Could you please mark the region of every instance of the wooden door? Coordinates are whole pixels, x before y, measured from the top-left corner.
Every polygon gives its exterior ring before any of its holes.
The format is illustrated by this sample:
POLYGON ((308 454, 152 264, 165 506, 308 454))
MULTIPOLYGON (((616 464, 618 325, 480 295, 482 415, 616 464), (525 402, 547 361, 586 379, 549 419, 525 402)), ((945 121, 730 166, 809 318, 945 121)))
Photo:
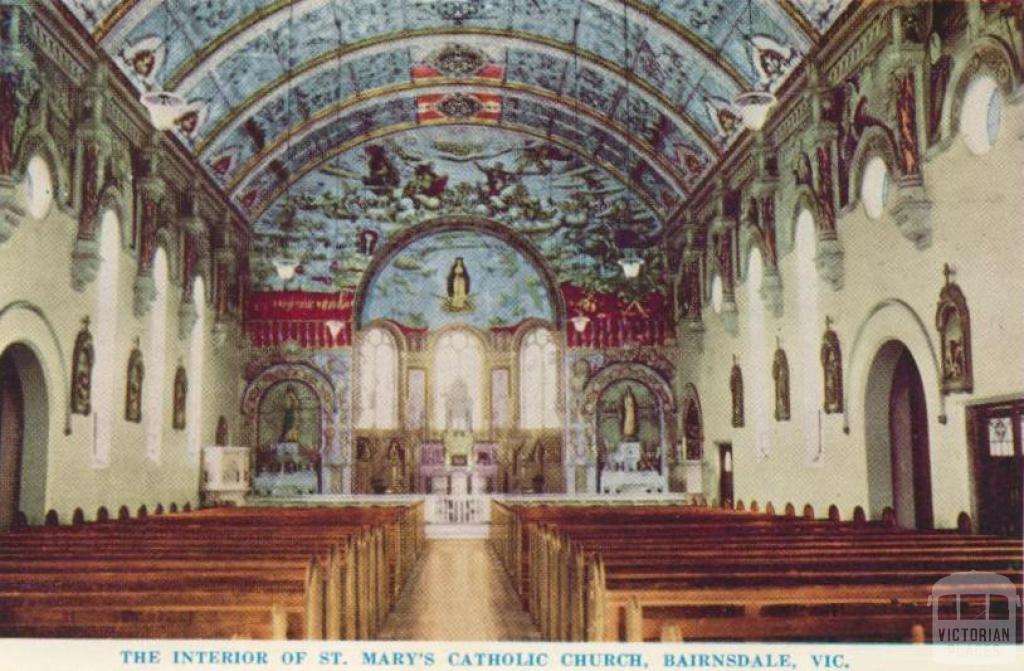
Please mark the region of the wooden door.
POLYGON ((927 408, 925 403, 924 390, 919 371, 909 351, 904 350, 895 366, 890 397, 890 438, 893 479, 893 498, 898 520, 901 525, 909 526, 912 519, 914 528, 929 529, 934 527, 933 514, 927 408))
POLYGON ((21 457, 24 435, 24 407, 21 381, 11 355, 0 356, 0 530, 9 529, 18 510, 20 493, 21 457))
POLYGON ((975 471, 975 485, 978 507, 978 529, 983 533, 1018 536, 1022 534, 1022 482, 1024 478, 1024 460, 1022 456, 1022 432, 1024 428, 1024 399, 973 407, 970 415, 975 471))
POLYGON ((731 443, 719 443, 719 455, 720 459, 719 468, 719 498, 722 507, 732 507, 734 497, 733 484, 733 470, 732 447, 731 443))

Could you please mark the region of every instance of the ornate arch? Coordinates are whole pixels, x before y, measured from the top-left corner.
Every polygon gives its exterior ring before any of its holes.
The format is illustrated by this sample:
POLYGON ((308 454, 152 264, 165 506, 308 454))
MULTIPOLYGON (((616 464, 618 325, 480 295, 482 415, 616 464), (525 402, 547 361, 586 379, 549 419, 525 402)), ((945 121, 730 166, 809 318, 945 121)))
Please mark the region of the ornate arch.
POLYGON ((895 142, 890 130, 880 126, 874 125, 867 128, 861 136, 852 158, 848 184, 849 202, 850 207, 860 201, 861 195, 861 184, 867 163, 874 157, 879 157, 884 161, 889 175, 899 175, 897 152, 895 142))
POLYGON ((583 391, 581 407, 583 416, 592 418, 596 411, 597 401, 603 391, 613 383, 623 380, 633 380, 646 386, 657 396, 666 414, 666 427, 669 413, 674 417, 676 406, 674 395, 670 384, 654 369, 643 363, 614 363, 602 369, 587 381, 583 391))
POLYGON ((362 328, 363 313, 368 293, 378 275, 401 250, 418 239, 446 231, 474 231, 487 233, 503 241, 525 256, 533 265, 540 275, 553 310, 554 324, 557 330, 565 329, 566 311, 565 302, 556 276, 539 250, 528 240, 511 229, 490 219, 468 216, 447 216, 426 221, 395 236, 376 254, 363 274, 353 300, 353 324, 356 331, 362 328))
POLYGON ((15 174, 19 177, 23 176, 27 168, 29 160, 35 155, 39 155, 46 163, 50 171, 54 192, 54 206, 65 208, 69 206, 73 187, 71 183, 70 171, 66 163, 59 158, 64 155, 59 149, 53 137, 39 120, 30 127, 24 135, 18 148, 15 163, 16 170, 15 174))
POLYGON ((585 426, 591 427, 595 426, 598 401, 604 391, 613 384, 627 380, 633 381, 646 387, 656 396, 660 404, 662 419, 662 444, 666 458, 672 455, 676 441, 676 432, 678 428, 677 407, 673 390, 669 382, 654 369, 642 363, 630 362, 611 363, 599 371, 587 381, 580 398, 580 418, 585 426))
POLYGON ((966 57, 958 61, 951 76, 950 94, 946 96, 943 114, 942 137, 951 138, 959 132, 961 111, 967 87, 979 75, 988 74, 994 79, 1004 95, 1011 96, 1016 83, 1020 80, 1019 64, 1012 51, 1002 40, 992 35, 987 35, 980 38, 966 57))
POLYGON ((328 378, 320 371, 307 364, 301 363, 283 363, 270 366, 263 370, 249 382, 243 392, 240 406, 248 434, 247 439, 250 444, 254 444, 257 428, 259 405, 266 392, 277 383, 292 380, 306 384, 314 391, 320 403, 321 421, 321 438, 320 453, 326 457, 335 443, 335 437, 339 435, 337 418, 338 404, 333 386, 328 378))

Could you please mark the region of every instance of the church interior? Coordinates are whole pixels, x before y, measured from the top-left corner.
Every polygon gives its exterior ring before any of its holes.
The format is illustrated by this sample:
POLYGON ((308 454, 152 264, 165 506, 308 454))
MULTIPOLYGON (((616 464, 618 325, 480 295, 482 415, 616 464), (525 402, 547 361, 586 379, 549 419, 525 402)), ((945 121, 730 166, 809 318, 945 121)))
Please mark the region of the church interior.
POLYGON ((1024 371, 1024 176, 1024 4, 1018 1, 689 0, 0 0, 0 637, 477 639, 594 641, 765 640, 924 641, 932 638, 931 589, 945 576, 988 571, 988 588, 1010 590, 1001 614, 1013 620, 1022 578, 1024 371))

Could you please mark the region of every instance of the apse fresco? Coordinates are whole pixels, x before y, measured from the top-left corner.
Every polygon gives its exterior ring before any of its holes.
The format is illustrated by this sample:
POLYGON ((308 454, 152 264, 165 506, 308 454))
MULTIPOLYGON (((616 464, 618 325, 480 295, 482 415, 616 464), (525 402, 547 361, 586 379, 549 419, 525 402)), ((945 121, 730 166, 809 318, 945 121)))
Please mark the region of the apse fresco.
POLYGON ((375 319, 391 319, 407 327, 436 329, 448 323, 459 322, 484 329, 516 325, 531 317, 553 322, 554 316, 546 288, 536 269, 523 255, 495 236, 474 231, 461 230, 443 232, 416 240, 395 255, 375 277, 368 290, 362 316, 363 324, 375 319))
MULTIPOLYGON (((251 264, 260 289, 282 288, 272 262, 281 254, 297 254, 301 266, 287 287, 318 291, 356 286, 371 259, 395 233, 452 215, 483 217, 504 224, 538 247, 561 281, 590 289, 641 296, 659 288, 663 264, 657 244, 662 229, 659 217, 639 199, 629 197, 623 184, 556 145, 514 133, 473 127, 417 129, 350 150, 300 181, 287 200, 281 200, 256 223, 251 264), (619 262, 625 249, 635 249, 645 261, 645 271, 635 280, 625 280, 619 262)), ((399 258, 412 260, 415 255, 406 251, 399 258)))

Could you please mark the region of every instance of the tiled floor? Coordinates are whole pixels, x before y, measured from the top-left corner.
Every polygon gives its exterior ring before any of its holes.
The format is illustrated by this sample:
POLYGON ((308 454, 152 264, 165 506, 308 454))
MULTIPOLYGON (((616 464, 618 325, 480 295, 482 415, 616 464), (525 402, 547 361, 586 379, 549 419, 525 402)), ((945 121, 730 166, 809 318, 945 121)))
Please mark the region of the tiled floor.
POLYGON ((530 617, 520 606, 519 599, 499 562, 484 539, 433 539, 428 541, 427 551, 417 573, 411 578, 397 605, 386 622, 379 638, 386 640, 479 640, 504 641, 539 640, 539 634, 530 617))

